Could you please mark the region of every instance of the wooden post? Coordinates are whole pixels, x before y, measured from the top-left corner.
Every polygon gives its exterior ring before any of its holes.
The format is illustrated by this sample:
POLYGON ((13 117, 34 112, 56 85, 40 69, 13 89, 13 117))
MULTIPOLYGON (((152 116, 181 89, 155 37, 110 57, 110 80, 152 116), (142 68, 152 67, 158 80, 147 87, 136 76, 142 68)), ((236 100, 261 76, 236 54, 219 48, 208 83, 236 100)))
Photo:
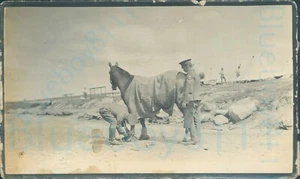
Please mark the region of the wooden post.
POLYGON ((91 98, 91 87, 90 89, 90 100, 91 98))

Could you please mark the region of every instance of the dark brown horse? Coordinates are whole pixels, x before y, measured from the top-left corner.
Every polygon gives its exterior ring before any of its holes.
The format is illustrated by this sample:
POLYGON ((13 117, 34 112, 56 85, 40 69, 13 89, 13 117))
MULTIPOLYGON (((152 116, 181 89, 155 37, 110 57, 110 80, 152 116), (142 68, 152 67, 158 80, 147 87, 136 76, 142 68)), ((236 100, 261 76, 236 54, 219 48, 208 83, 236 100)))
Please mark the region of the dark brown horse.
MULTIPOLYGON (((185 74, 181 72, 177 71, 161 73, 163 77, 153 80, 159 84, 156 90, 157 96, 153 96, 153 94, 147 89, 139 90, 148 83, 154 83, 151 77, 148 78, 144 77, 135 76, 126 71, 118 66, 117 62, 114 66, 109 62, 110 71, 109 72, 111 85, 113 90, 119 89, 121 93, 121 96, 129 111, 129 113, 138 113, 138 117, 140 121, 142 126, 142 130, 141 135, 139 138, 141 140, 148 140, 149 138, 147 133, 147 129, 145 123, 145 118, 154 117, 162 108, 162 110, 170 112, 169 115, 171 115, 173 108, 174 102, 183 114, 182 100, 184 85, 185 78, 185 74), (138 78, 142 78, 144 84, 140 85, 134 84, 138 78), (174 78, 173 82, 166 77, 164 77, 171 74, 173 74, 174 78), (138 96, 137 98, 134 98, 135 95, 141 95, 142 97, 138 96), (170 85, 165 88, 161 87, 165 85, 170 85), (129 92, 133 85, 135 88, 129 92), (143 98, 143 101, 137 101, 141 99, 139 98, 143 98), (153 104, 153 106, 149 107, 149 104, 153 104), (172 98, 170 101, 170 96, 172 98), (151 108, 151 110, 148 109, 151 108)), ((135 132, 135 126, 131 124, 131 132, 134 136, 135 132)))

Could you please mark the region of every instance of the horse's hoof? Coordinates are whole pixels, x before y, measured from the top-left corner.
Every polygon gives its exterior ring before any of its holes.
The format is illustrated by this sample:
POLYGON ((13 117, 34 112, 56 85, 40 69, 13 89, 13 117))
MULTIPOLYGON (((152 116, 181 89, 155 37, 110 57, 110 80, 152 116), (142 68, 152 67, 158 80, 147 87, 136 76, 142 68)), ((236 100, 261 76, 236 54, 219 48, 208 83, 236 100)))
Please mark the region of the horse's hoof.
POLYGON ((138 137, 132 136, 129 137, 124 140, 124 142, 132 142, 138 139, 136 138, 138 137))
POLYGON ((139 140, 149 140, 150 138, 150 136, 148 135, 141 135, 139 138, 139 140))

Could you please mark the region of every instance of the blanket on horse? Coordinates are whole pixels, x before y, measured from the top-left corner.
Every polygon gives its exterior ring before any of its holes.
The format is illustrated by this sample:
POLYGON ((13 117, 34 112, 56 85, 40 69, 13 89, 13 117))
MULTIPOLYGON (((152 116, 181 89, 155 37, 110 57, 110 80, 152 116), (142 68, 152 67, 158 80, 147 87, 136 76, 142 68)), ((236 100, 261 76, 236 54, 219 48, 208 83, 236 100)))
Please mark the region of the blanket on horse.
POLYGON ((140 118, 149 118, 153 117, 158 114, 161 109, 170 115, 172 115, 173 109, 177 94, 176 89, 176 78, 179 71, 169 71, 153 77, 149 77, 135 76, 122 97, 124 102, 128 106, 129 113, 136 114, 140 118))

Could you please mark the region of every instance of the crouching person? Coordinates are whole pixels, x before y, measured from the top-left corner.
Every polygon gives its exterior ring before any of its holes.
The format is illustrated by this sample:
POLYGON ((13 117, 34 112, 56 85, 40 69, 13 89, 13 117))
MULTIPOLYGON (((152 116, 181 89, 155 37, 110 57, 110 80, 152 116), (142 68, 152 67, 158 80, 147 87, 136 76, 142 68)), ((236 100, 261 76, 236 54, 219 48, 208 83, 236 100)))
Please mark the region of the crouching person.
POLYGON ((122 105, 116 104, 107 104, 103 106, 105 107, 100 108, 99 112, 103 119, 108 122, 110 123, 109 132, 109 142, 113 145, 120 145, 123 143, 122 142, 117 140, 115 136, 116 134, 116 130, 117 130, 119 134, 123 135, 123 141, 128 141, 128 139, 130 139, 133 134, 131 134, 129 130, 126 126, 126 123, 129 123, 129 121, 136 121, 135 116, 128 113, 127 107, 122 105))

